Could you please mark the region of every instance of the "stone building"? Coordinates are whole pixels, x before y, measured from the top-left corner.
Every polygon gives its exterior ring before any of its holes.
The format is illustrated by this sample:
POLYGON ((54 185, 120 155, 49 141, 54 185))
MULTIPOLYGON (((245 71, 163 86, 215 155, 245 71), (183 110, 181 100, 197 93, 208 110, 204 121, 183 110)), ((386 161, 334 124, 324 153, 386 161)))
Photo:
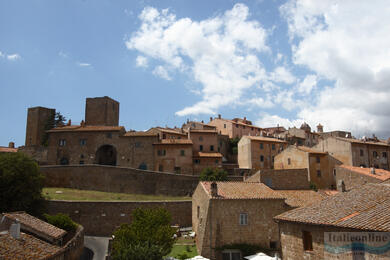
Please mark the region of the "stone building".
POLYGON ((88 126, 119 126, 119 103, 109 97, 105 96, 104 97, 86 98, 85 117, 85 124, 88 126))
MULTIPOLYGON (((194 121, 190 121, 188 119, 186 123, 182 125, 182 129, 185 131, 189 131, 190 129, 195 130, 215 130, 216 132, 216 127, 208 124, 206 124, 202 121, 200 122, 194 121)), ((210 118, 210 121, 212 121, 212 118, 210 118)))
POLYGON ((211 119, 208 125, 215 126, 218 132, 219 133, 223 135, 228 135, 230 139, 231 138, 240 138, 245 135, 256 136, 260 136, 262 132, 261 128, 253 125, 251 121, 247 120, 245 116, 243 119, 239 118, 235 118, 231 120, 221 118, 221 115, 218 115, 218 117, 213 119, 214 118, 209 118, 211 119))
POLYGON ((306 123, 303 123, 300 128, 298 128, 294 127, 290 128, 284 132, 277 135, 275 136, 281 139, 285 140, 290 144, 297 144, 300 146, 306 146, 311 147, 317 144, 318 144, 319 138, 320 135, 316 133, 311 131, 311 127, 306 123))
POLYGON ((67 232, 48 223, 23 212, 0 213, 0 259, 8 260, 21 259, 54 260, 64 260, 79 259, 82 253, 84 245, 84 237, 83 228, 79 225, 74 235, 67 237, 67 232))
MULTIPOLYGON (((380 253, 373 253, 363 252, 363 255, 353 255, 352 251, 334 247, 329 238, 329 233, 324 232, 338 232, 334 234, 349 236, 352 234, 343 232, 365 232, 365 237, 370 232, 390 232, 390 186, 386 184, 367 184, 358 189, 354 189, 349 192, 343 192, 316 203, 289 211, 275 217, 275 221, 278 223, 283 259, 299 260, 304 259, 390 259, 390 250, 380 253), (325 248, 325 242, 329 245, 325 248), (331 253, 339 251, 339 254, 331 253)), ((346 248, 351 245, 351 241, 344 246, 346 248)))
POLYGON ((354 166, 368 167, 372 167, 384 169, 389 170, 389 160, 390 144, 386 142, 377 141, 371 140, 367 141, 364 139, 360 140, 352 138, 346 138, 330 136, 319 141, 317 145, 313 147, 314 149, 329 153, 333 157, 345 165, 354 166))
POLYGON ((341 165, 336 167, 336 177, 337 189, 340 191, 348 191, 355 188, 359 188, 363 185, 367 183, 381 183, 385 181, 390 180, 390 171, 385 170, 381 169, 356 167, 354 166, 341 165))
POLYGON ((166 128, 158 127, 154 127, 150 129, 146 132, 151 133, 158 134, 159 138, 159 140, 168 139, 187 139, 187 133, 185 133, 182 129, 178 128, 166 128))
POLYGON ((164 139, 159 142, 153 143, 154 149, 155 167, 155 171, 176 173, 179 174, 193 174, 192 159, 193 152, 192 149, 193 145, 191 140, 185 139, 164 139))
POLYGON ((14 142, 9 142, 9 145, 6 147, 0 146, 0 153, 14 153, 18 151, 18 148, 15 148, 15 146, 14 142))
POLYGON ((262 169, 273 169, 274 165, 274 157, 285 148, 287 144, 285 141, 274 138, 265 137, 259 136, 243 136, 238 144, 238 160, 239 168, 259 170, 262 169))
POLYGON ((47 128, 48 121, 55 116, 55 109, 48 108, 42 107, 33 107, 28 109, 27 121, 26 128, 26 135, 25 146, 41 146, 43 142, 45 132, 47 128))
POLYGON ((274 169, 300 169, 304 168, 308 169, 308 181, 315 184, 319 188, 324 189, 335 188, 336 184, 333 172, 335 165, 340 164, 327 153, 307 147, 303 146, 290 145, 282 152, 275 156, 274 169))
POLYGON ((283 212, 299 207, 311 204, 323 199, 323 197, 310 190, 300 191, 274 191, 263 184, 258 182, 200 182, 197 187, 192 197, 192 227, 196 234, 196 245, 199 254, 207 258, 214 259, 224 259, 232 254, 238 254, 239 259, 243 257, 240 251, 236 249, 218 250, 225 245, 238 244, 248 244, 255 245, 273 250, 279 249, 278 231, 277 224, 273 221, 273 217, 283 212))

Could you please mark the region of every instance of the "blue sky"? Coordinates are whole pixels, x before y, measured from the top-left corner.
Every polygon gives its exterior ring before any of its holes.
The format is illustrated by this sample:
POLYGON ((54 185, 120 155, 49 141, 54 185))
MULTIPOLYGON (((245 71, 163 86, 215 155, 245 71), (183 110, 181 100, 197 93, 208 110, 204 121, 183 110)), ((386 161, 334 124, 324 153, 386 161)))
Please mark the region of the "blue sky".
POLYGON ((120 102, 120 124, 129 129, 144 130, 157 125, 180 126, 187 118, 206 121, 219 113, 225 118, 246 117, 262 127, 280 124, 289 127, 307 121, 313 128, 320 122, 329 130, 341 129, 350 130, 357 136, 375 133, 383 137, 389 136, 389 71, 390 65, 388 8, 385 0, 365 6, 364 1, 276 1, 110 1, 106 0, 96 1, 30 1, 6 0, 0 2, 0 145, 7 145, 9 141, 15 141, 18 146, 24 144, 27 107, 42 106, 55 108, 76 124, 84 118, 85 98, 108 95, 120 102))

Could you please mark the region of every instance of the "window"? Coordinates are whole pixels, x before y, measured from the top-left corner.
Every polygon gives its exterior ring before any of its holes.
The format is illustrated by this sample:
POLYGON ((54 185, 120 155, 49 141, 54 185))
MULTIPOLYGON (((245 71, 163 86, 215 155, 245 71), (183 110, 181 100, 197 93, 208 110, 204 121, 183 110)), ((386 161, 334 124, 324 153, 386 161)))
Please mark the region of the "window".
POLYGON ((364 156, 364 152, 361 148, 360 151, 360 156, 364 156))
POLYGON ((333 175, 336 176, 336 169, 333 169, 333 175))
POLYGON ((80 146, 85 146, 87 141, 86 139, 80 139, 80 146))
POLYGON ((180 154, 181 156, 185 156, 185 150, 180 150, 180 154))
POLYGON ((316 156, 316 162, 319 163, 320 163, 320 157, 318 156, 316 156))
POLYGON ((291 165, 291 160, 292 159, 288 158, 288 165, 291 165))
POLYGON ((378 157, 378 153, 375 151, 373 151, 373 156, 374 158, 378 157))
POLYGON ((226 128, 226 124, 224 124, 224 128, 226 128))
POLYGON ((246 213, 240 213, 239 222, 240 225, 248 225, 248 214, 246 213))
POLYGON ((166 154, 166 150, 158 150, 157 153, 158 156, 165 156, 166 154))
POLYGON ((321 178, 321 171, 319 170, 317 170, 317 177, 321 178))
POLYGON ((80 158, 83 159, 84 157, 83 153, 82 155, 81 153, 80 158))
POLYGON ((143 162, 143 163, 140 164, 138 168, 138 169, 143 170, 147 170, 147 164, 143 162))
POLYGON ((195 123, 192 123, 192 127, 195 128, 195 123))
POLYGON ((200 159, 194 159, 194 164, 200 164, 200 159))
POLYGON ((203 141, 203 137, 201 136, 199 136, 199 141, 203 141))
POLYGON ((223 251, 222 254, 222 260, 239 260, 243 259, 241 257, 241 252, 237 250, 235 251, 223 251))
POLYGON ((243 129, 245 129, 245 126, 242 126, 243 129))
POLYGON ((181 167, 174 167, 174 170, 176 174, 180 174, 181 172, 181 167))
POLYGON ((66 140, 64 139, 60 139, 59 142, 59 146, 66 146, 66 140))
POLYGON ((274 163, 274 156, 272 156, 272 163, 274 163))
POLYGON ((382 152, 382 156, 383 158, 387 158, 387 152, 382 152))
POLYGON ((277 149, 275 148, 275 144, 272 144, 272 150, 273 150, 277 149))
POLYGON ((215 163, 218 164, 219 162, 218 158, 217 160, 216 158, 215 163))
POLYGON ((200 151, 203 151, 203 145, 200 145, 199 148, 200 151))
POLYGON ((62 159, 61 157, 60 164, 63 165, 68 165, 69 164, 69 160, 65 157, 63 157, 62 159))
POLYGON ((106 137, 111 139, 112 137, 112 133, 110 132, 108 133, 106 133, 106 137))
POLYGON ((236 126, 237 129, 239 127, 237 123, 236 126))
POLYGON ((177 139, 181 139, 181 136, 178 136, 177 139))
POLYGON ((262 154, 260 157, 260 161, 263 162, 264 160, 264 156, 262 154))
POLYGON ((276 249, 277 247, 277 242, 275 241, 270 241, 270 248, 272 249, 276 249))
POLYGON ((140 142, 135 142, 135 147, 137 147, 137 148, 142 146, 140 142))
POLYGON ((219 144, 220 147, 224 146, 223 145, 222 141, 220 141, 219 144))
POLYGON ((163 134, 162 137, 162 139, 166 139, 166 134, 163 134))
POLYGON ((83 165, 84 163, 84 161, 82 160, 78 162, 80 163, 78 164, 83 165))
POLYGON ((312 236, 310 232, 306 231, 302 231, 302 235, 304 250, 307 251, 311 251, 313 250, 312 241, 312 236))
POLYGON ((264 144, 262 143, 260 143, 260 149, 263 149, 264 148, 264 144))
POLYGON ((163 170, 163 166, 161 165, 159 165, 159 171, 162 172, 163 170))
POLYGON ((214 146, 212 145, 210 145, 210 151, 214 151, 214 146))

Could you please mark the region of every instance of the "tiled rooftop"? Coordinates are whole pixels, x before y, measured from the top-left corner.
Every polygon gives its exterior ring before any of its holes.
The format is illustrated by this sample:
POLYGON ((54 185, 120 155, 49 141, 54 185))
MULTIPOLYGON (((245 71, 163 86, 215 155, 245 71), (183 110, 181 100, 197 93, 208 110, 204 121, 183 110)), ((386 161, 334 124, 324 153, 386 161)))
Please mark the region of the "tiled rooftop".
MULTIPOLYGON (((284 197, 277 192, 273 190, 265 185, 261 183, 257 183, 253 182, 254 183, 244 182, 216 182, 218 190, 218 197, 212 197, 219 199, 284 199, 284 197)), ((201 182, 201 184, 209 195, 211 196, 211 182, 201 182)))
POLYGON ((24 212, 12 212, 10 213, 3 213, 3 215, 12 220, 14 220, 18 219, 21 223, 22 227, 25 226, 31 229, 36 232, 40 233, 45 234, 45 235, 55 239, 58 239, 62 237, 66 234, 66 231, 56 227, 46 222, 32 216, 24 212))
POLYGON ((385 146, 389 147, 390 145, 390 144, 378 141, 379 142, 369 141, 365 141, 357 139, 352 138, 348 138, 336 137, 336 139, 352 143, 363 144, 369 144, 374 145, 385 146))
POLYGON ((276 220, 303 223, 318 225, 326 225, 364 230, 390 232, 390 184, 366 184, 359 189, 355 189, 348 192, 342 192, 312 205, 295 209, 284 213, 275 217, 276 220))
POLYGON ((124 134, 124 136, 129 136, 133 137, 137 136, 144 137, 153 136, 157 136, 157 134, 155 133, 140 131, 129 131, 124 134))
POLYGON ((15 239, 8 233, 4 234, 0 234, 0 259, 9 260, 21 259, 25 260, 46 259, 60 252, 61 248, 57 246, 47 243, 30 235, 21 232, 21 239, 15 239))
POLYGON ((195 156, 192 157, 209 158, 218 158, 223 157, 221 153, 214 153, 208 152, 210 153, 203 152, 199 152, 193 155, 195 156))
POLYGON ((154 145, 185 145, 192 145, 192 140, 188 139, 163 139, 158 143, 154 143, 154 145))
POLYGON ((208 133, 217 134, 219 133, 215 130, 207 129, 190 129, 190 131, 189 129, 190 133, 208 133))
POLYGON ((85 132, 104 131, 119 131, 124 130, 124 127, 122 126, 83 126, 76 125, 72 126, 66 126, 54 128, 46 132, 85 132))
POLYGON ((364 175, 370 176, 371 177, 376 178, 383 181, 390 179, 390 171, 385 170, 383 169, 379 169, 375 168, 375 174, 372 174, 371 172, 371 168, 354 167, 354 166, 341 165, 338 167, 342 168, 347 169, 354 172, 364 175))
POLYGON ((0 154, 1 152, 12 153, 16 152, 19 150, 16 148, 4 147, 0 147, 0 154))
POLYGON ((282 143, 286 143, 285 141, 274 138, 259 136, 243 136, 243 138, 247 138, 255 141, 259 141, 272 142, 282 143))
POLYGON ((298 207, 307 206, 314 203, 322 201, 325 197, 318 193, 314 191, 310 190, 278 190, 276 191, 282 195, 282 196, 286 198, 285 203, 292 207, 298 207))

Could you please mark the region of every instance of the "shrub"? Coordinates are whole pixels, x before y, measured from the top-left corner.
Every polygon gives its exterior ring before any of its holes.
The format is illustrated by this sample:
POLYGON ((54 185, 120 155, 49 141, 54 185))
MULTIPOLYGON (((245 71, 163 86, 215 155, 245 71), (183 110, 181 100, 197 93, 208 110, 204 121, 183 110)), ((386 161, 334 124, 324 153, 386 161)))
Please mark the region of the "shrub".
POLYGON ((46 217, 47 222, 57 227, 69 232, 74 231, 76 230, 78 225, 67 215, 65 214, 57 213, 59 214, 55 215, 44 214, 45 219, 46 217))
POLYGON ((208 168, 203 169, 200 175, 200 180, 203 181, 226 181, 227 179, 227 173, 225 170, 216 168, 212 168, 208 167, 208 168))

